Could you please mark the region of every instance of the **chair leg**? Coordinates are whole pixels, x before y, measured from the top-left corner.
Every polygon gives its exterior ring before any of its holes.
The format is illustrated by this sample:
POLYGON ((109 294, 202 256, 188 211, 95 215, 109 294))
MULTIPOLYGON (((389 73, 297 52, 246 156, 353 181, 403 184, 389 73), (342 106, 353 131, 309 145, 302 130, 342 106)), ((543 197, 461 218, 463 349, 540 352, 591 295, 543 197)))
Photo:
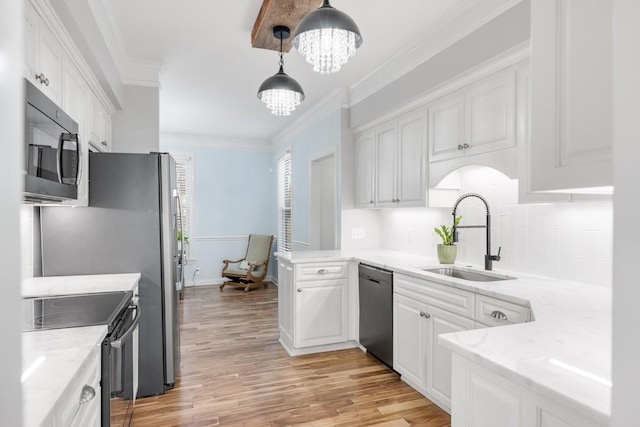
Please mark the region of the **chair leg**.
POLYGON ((219 288, 221 291, 222 291, 226 284, 227 283, 224 283, 220 285, 219 288))

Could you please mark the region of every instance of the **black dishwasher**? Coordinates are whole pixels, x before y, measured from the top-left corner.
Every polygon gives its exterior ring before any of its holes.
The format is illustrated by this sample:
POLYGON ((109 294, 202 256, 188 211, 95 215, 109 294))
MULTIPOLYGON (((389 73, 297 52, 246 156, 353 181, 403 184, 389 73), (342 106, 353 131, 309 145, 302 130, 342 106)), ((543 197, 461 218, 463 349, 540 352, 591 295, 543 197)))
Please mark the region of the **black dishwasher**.
POLYGON ((359 340, 361 345, 366 348, 369 353, 388 366, 393 369, 393 299, 392 272, 364 264, 359 264, 359 340))

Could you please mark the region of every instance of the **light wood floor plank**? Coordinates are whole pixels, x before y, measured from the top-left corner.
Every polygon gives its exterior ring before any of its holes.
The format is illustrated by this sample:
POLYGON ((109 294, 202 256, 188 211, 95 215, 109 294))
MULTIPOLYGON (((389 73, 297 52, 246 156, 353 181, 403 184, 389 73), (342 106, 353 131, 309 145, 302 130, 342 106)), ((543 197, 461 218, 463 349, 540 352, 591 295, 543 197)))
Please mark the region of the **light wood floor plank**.
POLYGON ((284 427, 288 426, 321 427, 350 427, 367 426, 390 427, 422 426, 427 427, 450 427, 450 416, 401 381, 399 376, 373 358, 355 349, 290 358, 278 342, 277 309, 277 287, 273 286, 246 293, 240 288, 226 288, 222 291, 213 286, 185 289, 185 299, 180 303, 181 365, 176 388, 161 396, 137 399, 133 423, 134 427, 207 427, 211 426, 284 427))

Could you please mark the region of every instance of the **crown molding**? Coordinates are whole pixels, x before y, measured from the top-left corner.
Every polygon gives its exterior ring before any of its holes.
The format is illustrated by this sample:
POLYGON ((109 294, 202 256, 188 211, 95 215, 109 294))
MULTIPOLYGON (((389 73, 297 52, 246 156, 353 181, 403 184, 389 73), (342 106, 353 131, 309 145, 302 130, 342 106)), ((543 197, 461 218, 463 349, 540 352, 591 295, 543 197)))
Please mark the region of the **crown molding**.
POLYGON ((123 84, 144 86, 159 87, 159 75, 163 64, 158 62, 134 60, 128 56, 122 34, 113 13, 112 6, 108 0, 89 0, 89 5, 96 21, 100 32, 119 72, 122 79, 123 84))
POLYGON ((240 138, 217 136, 211 136, 192 134, 160 133, 160 146, 162 150, 164 146, 181 147, 205 148, 212 149, 246 151, 271 152, 272 148, 268 140, 264 140, 247 138, 240 138))
POLYGON ((524 0, 471 0, 462 3, 443 16, 437 24, 422 34, 411 44, 380 66, 373 70, 363 78, 349 87, 350 105, 355 105, 407 73, 424 63, 437 54, 473 32, 509 9, 522 2, 524 0))
POLYGON ((312 126, 312 125, 325 118, 330 114, 343 108, 349 108, 349 94, 347 88, 339 88, 334 90, 327 95, 302 114, 292 123, 285 128, 272 139, 271 144, 274 147, 290 140, 297 135, 312 126))

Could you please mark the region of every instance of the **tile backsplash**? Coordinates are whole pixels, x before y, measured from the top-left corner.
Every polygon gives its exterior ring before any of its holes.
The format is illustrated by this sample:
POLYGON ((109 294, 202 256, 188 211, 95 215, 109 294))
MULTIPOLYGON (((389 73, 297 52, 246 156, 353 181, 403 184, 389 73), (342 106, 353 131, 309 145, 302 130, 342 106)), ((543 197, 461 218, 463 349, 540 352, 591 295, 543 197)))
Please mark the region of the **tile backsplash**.
MULTIPOLYGON (((494 269, 514 271, 610 287, 612 282, 613 238, 613 203, 608 201, 518 205, 518 181, 510 179, 493 169, 481 167, 472 167, 461 172, 461 194, 472 192, 479 193, 487 199, 491 210, 492 228, 492 253, 496 254, 500 245, 502 260, 494 263, 494 269)), ((381 248, 397 250, 436 257, 436 245, 441 241, 432 228, 441 224, 452 225, 452 209, 432 208, 380 210, 381 248)), ((457 262, 483 267, 485 250, 485 229, 466 229, 460 231, 457 262)), ((485 225, 485 207, 479 199, 469 198, 460 203, 457 214, 462 216, 461 225, 485 225)))

